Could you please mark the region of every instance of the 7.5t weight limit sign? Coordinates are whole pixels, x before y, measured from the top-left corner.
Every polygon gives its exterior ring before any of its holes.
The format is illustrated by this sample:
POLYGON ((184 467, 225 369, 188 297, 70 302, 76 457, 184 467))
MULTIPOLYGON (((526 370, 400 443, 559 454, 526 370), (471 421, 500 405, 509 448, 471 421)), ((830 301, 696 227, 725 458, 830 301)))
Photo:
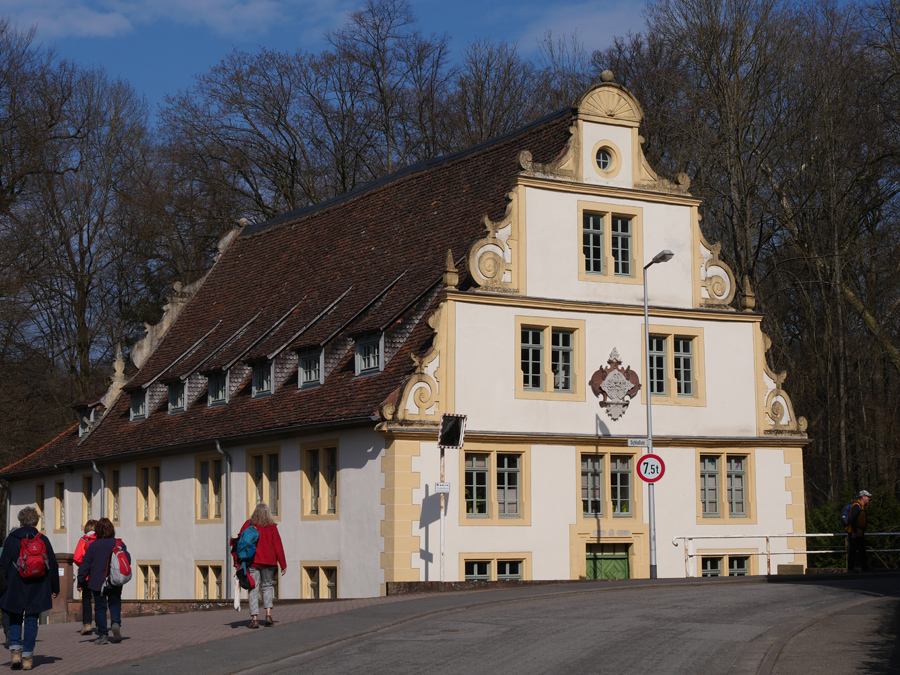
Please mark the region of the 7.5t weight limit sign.
POLYGON ((637 472, 639 477, 644 481, 649 483, 653 483, 659 480, 663 477, 665 470, 665 465, 662 459, 658 455, 652 454, 648 454, 640 457, 637 466, 637 472))

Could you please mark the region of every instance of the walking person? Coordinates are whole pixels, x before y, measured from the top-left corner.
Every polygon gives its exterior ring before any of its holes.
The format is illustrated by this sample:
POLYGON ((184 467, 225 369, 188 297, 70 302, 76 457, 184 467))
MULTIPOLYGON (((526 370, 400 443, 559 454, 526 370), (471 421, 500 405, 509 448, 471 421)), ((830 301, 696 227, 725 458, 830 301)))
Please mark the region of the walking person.
POLYGON ((248 571, 254 582, 254 586, 249 592, 249 605, 251 617, 249 628, 259 629, 259 598, 261 592, 264 610, 266 611, 265 626, 270 627, 274 625, 272 614, 274 599, 273 581, 280 565, 282 576, 287 571, 283 546, 277 526, 267 504, 259 502, 250 518, 241 528, 241 533, 252 525, 260 533, 253 562, 248 571))
MULTIPOLYGON (((92 519, 87 521, 84 526, 84 535, 80 538, 75 550, 73 557, 74 562, 79 568, 82 564, 87 550, 96 538, 95 528, 98 522, 92 519)), ((81 630, 81 635, 91 635, 92 631, 93 610, 92 605, 92 593, 86 586, 79 585, 78 587, 81 592, 82 598, 82 608, 83 626, 81 630)))
MULTIPOLYGON (((115 529, 109 518, 100 518, 95 528, 96 538, 87 551, 78 572, 78 584, 89 589, 93 597, 95 612, 95 621, 98 637, 94 643, 98 645, 106 645, 109 641, 108 635, 111 629, 114 643, 121 643, 121 602, 122 586, 108 586, 104 589, 111 554, 116 545, 115 529), (109 609, 110 621, 109 629, 107 622, 107 608, 109 609)), ((123 550, 128 550, 123 543, 123 550)))
POLYGON ((851 506, 849 515, 848 536, 848 571, 855 571, 858 563, 863 572, 869 572, 866 549, 865 532, 867 525, 867 518, 866 509, 872 494, 863 489, 851 506))
POLYGON ((38 620, 40 613, 52 609, 53 601, 60 592, 58 564, 50 541, 36 529, 40 519, 38 511, 29 505, 18 512, 19 527, 8 536, 0 556, 0 564, 7 578, 7 588, 0 601, 0 607, 10 614, 10 665, 13 670, 31 670, 33 666, 33 657, 38 629, 38 620), (26 577, 17 567, 24 539, 30 551, 37 551, 36 556, 29 552, 25 559, 26 577))

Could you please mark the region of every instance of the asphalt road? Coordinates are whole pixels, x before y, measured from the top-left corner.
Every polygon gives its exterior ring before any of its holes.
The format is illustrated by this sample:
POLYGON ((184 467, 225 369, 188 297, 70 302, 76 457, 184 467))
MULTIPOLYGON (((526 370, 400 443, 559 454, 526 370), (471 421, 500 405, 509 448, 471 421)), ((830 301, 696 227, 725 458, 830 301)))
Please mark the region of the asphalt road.
POLYGON ((280 673, 352 674, 357 673, 487 673, 494 675, 509 673, 774 673, 781 675, 816 673, 900 673, 900 621, 900 576, 855 576, 787 581, 783 578, 635 581, 546 586, 436 596, 360 609, 277 627, 92 672, 170 675, 174 672, 263 674, 280 673))

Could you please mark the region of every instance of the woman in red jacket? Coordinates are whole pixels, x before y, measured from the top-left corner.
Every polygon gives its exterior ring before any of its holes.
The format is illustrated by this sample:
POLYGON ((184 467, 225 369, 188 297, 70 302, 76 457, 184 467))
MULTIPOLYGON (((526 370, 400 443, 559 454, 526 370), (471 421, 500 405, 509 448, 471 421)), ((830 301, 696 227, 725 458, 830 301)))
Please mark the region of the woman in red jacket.
MULTIPOLYGON (((81 566, 88 548, 94 541, 96 537, 95 528, 97 524, 96 520, 91 519, 86 522, 84 526, 84 534, 80 539, 76 547, 74 554, 74 561, 77 566, 81 566)), ((83 627, 81 631, 81 635, 88 635, 92 634, 93 609, 92 606, 92 593, 86 586, 83 588, 79 586, 82 596, 83 627)))
POLYGON ((253 562, 248 572, 253 579, 254 586, 249 593, 249 605, 251 617, 250 629, 260 628, 258 622, 260 585, 262 589, 263 605, 266 611, 265 624, 268 628, 273 626, 272 610, 274 598, 273 583, 279 565, 283 576, 287 570, 282 542, 276 524, 267 504, 259 503, 248 521, 243 524, 240 533, 252 525, 259 531, 259 538, 253 562))

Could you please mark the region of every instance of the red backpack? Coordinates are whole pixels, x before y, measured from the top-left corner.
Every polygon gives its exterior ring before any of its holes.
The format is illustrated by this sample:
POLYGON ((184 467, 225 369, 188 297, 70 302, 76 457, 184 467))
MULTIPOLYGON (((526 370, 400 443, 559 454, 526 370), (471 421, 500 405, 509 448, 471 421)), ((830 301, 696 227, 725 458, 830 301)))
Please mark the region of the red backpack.
POLYGON ((27 536, 21 540, 19 556, 16 566, 20 576, 24 578, 39 578, 44 576, 49 568, 49 564, 46 546, 43 537, 39 534, 27 535, 27 536))

